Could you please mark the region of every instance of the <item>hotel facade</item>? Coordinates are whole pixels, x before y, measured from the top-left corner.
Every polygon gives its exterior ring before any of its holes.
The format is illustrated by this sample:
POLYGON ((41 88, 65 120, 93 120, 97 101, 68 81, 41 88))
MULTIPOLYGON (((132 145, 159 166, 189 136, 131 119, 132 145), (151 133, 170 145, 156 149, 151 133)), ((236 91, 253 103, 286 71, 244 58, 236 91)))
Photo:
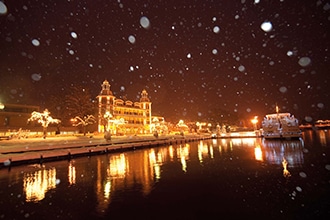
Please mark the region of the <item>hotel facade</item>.
POLYGON ((124 101, 123 99, 119 99, 114 96, 110 88, 111 84, 106 80, 101 85, 102 89, 97 97, 98 103, 98 132, 105 132, 107 131, 114 135, 139 134, 149 134, 153 132, 155 128, 155 121, 158 123, 164 123, 164 117, 153 117, 152 114, 151 102, 149 98, 146 90, 142 90, 139 102, 133 102, 129 100, 124 101))

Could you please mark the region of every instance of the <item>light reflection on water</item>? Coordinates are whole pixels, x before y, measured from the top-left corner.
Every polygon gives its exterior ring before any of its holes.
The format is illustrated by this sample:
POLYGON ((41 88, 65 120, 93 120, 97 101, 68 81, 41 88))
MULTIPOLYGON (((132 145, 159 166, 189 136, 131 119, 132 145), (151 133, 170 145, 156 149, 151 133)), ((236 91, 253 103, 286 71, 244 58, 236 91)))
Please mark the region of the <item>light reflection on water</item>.
MULTIPOLYGON (((192 151, 189 143, 155 149, 146 149, 143 154, 123 154, 125 153, 109 155, 105 172, 103 171, 104 167, 101 157, 97 159, 97 181, 96 186, 98 194, 102 195, 100 201, 109 201, 112 190, 121 185, 122 180, 128 183, 135 183, 138 179, 144 187, 144 194, 148 194, 153 183, 161 179, 161 167, 163 163, 174 161, 175 154, 178 161, 180 161, 183 172, 187 172, 189 158, 195 153, 192 151)), ((290 168, 303 164, 303 140, 282 141, 276 140, 274 141, 249 138, 245 139, 226 139, 207 141, 199 141, 197 145, 197 152, 199 163, 203 163, 204 160, 220 157, 222 153, 229 152, 238 147, 254 147, 254 158, 258 161, 264 161, 271 164, 282 165, 284 159, 290 168)), ((26 202, 35 202, 44 199, 46 192, 56 187, 56 168, 53 167, 48 169, 44 168, 30 173, 24 173, 23 181, 24 192, 26 192, 26 202)), ((67 178, 70 185, 76 184, 79 178, 76 170, 80 168, 75 166, 75 161, 68 162, 68 171, 67 178)))
MULTIPOLYGON (((158 182, 186 174, 192 175, 198 166, 209 167, 212 160, 216 166, 208 169, 220 169, 224 166, 236 173, 236 168, 227 161, 234 161, 237 167, 236 161, 246 161, 258 170, 258 164, 268 164, 283 169, 283 173, 279 175, 287 178, 291 176, 290 169, 303 167, 304 163, 305 144, 304 140, 264 140, 260 138, 235 138, 233 139, 215 139, 183 144, 160 147, 129 152, 97 156, 89 158, 80 158, 73 160, 50 163, 39 166, 30 167, 23 172, 18 171, 23 168, 12 169, 8 176, 15 176, 17 182, 22 181, 22 191, 25 196, 24 201, 28 203, 43 203, 51 199, 46 196, 51 192, 56 194, 56 187, 59 191, 68 190, 72 188, 80 188, 86 185, 93 190, 96 198, 95 209, 99 216, 104 216, 112 203, 117 203, 130 193, 140 192, 144 198, 149 196, 156 187, 158 182)), ((321 146, 327 143, 328 136, 324 137, 320 131, 317 136, 306 136, 312 140, 320 141, 321 146)), ((70 196, 75 197, 74 191, 70 196)), ((309 146, 313 143, 308 140, 309 146)), ((1 178, 5 176, 2 171, 1 178)), ((269 170, 274 169, 268 166, 269 170)), ((243 169, 238 167, 238 171, 243 169)))
POLYGON ((25 193, 26 200, 24 201, 29 202, 37 202, 45 198, 45 196, 46 192, 56 187, 56 170, 55 168, 52 168, 48 169, 43 169, 39 170, 29 173, 24 173, 23 182, 23 189, 25 193))
POLYGON ((282 141, 276 140, 263 140, 262 144, 263 148, 262 150, 264 155, 265 155, 265 159, 268 163, 273 164, 281 165, 284 158, 287 162, 289 167, 297 167, 301 166, 304 162, 304 157, 303 153, 304 143, 302 139, 298 139, 300 140, 280 140, 282 141))

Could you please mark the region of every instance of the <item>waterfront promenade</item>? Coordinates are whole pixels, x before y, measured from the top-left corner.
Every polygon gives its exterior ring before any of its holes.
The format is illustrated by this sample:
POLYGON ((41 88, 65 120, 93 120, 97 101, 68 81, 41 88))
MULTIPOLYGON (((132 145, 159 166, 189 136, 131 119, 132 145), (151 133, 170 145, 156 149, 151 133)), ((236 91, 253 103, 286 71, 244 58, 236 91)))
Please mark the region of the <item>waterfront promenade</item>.
POLYGON ((104 139, 103 135, 83 136, 51 136, 44 139, 40 137, 36 138, 14 139, 0 141, 0 169, 2 168, 26 164, 37 163, 41 163, 49 161, 62 160, 69 160, 75 157, 88 156, 130 150, 167 145, 184 143, 198 140, 211 138, 210 136, 206 136, 189 134, 184 136, 178 135, 172 135, 160 136, 157 138, 151 135, 131 136, 114 136, 108 141, 104 139))

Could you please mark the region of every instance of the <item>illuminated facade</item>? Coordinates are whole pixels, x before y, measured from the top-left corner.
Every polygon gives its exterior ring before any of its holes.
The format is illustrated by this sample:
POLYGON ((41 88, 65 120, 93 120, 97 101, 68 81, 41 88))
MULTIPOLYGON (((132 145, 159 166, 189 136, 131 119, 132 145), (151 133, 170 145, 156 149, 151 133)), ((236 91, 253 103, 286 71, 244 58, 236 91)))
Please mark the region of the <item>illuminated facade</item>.
POLYGON ((35 106, 18 104, 2 104, 0 103, 1 104, 0 113, 0 131, 6 131, 14 129, 18 130, 19 128, 28 129, 32 129, 31 125, 28 125, 27 122, 33 111, 39 111, 39 106, 35 106))
POLYGON ((103 132, 108 131, 113 134, 146 134, 152 132, 152 118, 151 103, 148 97, 148 93, 144 89, 141 93, 141 97, 139 102, 125 101, 121 99, 117 99, 113 94, 110 88, 109 81, 105 80, 102 85, 102 89, 97 97, 98 103, 98 132, 103 132))

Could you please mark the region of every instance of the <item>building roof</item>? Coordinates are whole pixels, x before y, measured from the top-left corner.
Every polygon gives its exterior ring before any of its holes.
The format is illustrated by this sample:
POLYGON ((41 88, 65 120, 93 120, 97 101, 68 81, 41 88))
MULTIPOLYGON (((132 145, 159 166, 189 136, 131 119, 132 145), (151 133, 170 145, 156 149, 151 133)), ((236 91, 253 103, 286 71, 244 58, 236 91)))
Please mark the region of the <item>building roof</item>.
POLYGON ((102 88, 101 93, 100 91, 99 96, 113 96, 113 94, 111 90, 110 89, 110 85, 108 81, 106 80, 104 80, 101 86, 102 88))

